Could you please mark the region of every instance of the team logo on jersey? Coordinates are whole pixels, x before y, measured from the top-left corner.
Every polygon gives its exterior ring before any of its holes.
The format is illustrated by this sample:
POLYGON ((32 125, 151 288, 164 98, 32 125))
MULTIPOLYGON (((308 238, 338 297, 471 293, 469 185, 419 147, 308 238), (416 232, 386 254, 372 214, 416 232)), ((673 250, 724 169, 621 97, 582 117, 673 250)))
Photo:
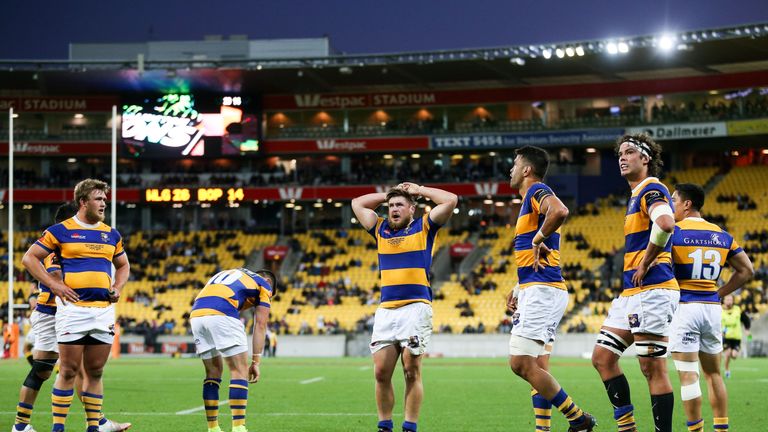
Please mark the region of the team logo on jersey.
POLYGON ((520 313, 514 313, 512 317, 512 325, 515 326, 519 324, 520 313))
POLYGON ((628 321, 630 328, 638 328, 640 325, 640 319, 638 315, 639 314, 629 314, 628 317, 628 321))
POLYGON ((633 197, 635 198, 631 198, 628 204, 629 209, 630 208, 633 208, 635 205, 637 201, 637 197, 633 197))
POLYGON ((101 238, 103 242, 109 242, 109 235, 106 233, 101 233, 101 238))
POLYGON ((86 236, 82 234, 76 233, 72 233, 70 237, 73 239, 83 240, 86 239, 86 236))

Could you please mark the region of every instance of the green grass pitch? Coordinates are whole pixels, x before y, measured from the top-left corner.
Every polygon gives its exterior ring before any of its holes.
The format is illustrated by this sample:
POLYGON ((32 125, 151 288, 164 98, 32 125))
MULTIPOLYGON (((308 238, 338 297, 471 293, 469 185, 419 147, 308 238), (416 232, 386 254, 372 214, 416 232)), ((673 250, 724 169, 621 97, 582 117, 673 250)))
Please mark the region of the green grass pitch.
MULTIPOLYGON (((266 358, 262 367, 262 381, 251 386, 246 425, 252 431, 373 431, 377 422, 374 395, 373 371, 370 358, 320 359, 266 358)), ((504 358, 489 359, 425 359, 423 372, 425 395, 419 426, 419 431, 534 431, 534 425, 528 385, 510 371, 504 358)), ((201 388, 204 371, 200 361, 193 359, 123 359, 109 361, 105 373, 105 413, 116 420, 133 422, 135 432, 207 431, 203 410, 189 411, 202 406, 201 388)), ((768 420, 768 359, 739 359, 732 365, 733 377, 726 381, 729 392, 731 431, 764 430, 768 420)), ((598 418, 600 431, 615 431, 611 408, 599 379, 588 360, 556 358, 552 360, 552 372, 578 404, 598 418)), ((0 432, 9 431, 14 419, 19 387, 29 367, 24 360, 0 361, 0 432)), ((621 363, 629 379, 640 431, 652 431, 649 395, 635 359, 625 359, 621 363)), ((40 432, 51 430, 50 393, 52 379, 43 388, 36 404, 31 424, 40 432)), ((402 374, 399 367, 395 374, 396 402, 394 420, 397 428, 403 419, 403 391, 402 374)), ((669 361, 675 392, 675 431, 686 431, 684 416, 680 402, 677 377, 669 361)), ((69 431, 85 429, 82 405, 75 400, 67 423, 69 431)), ((220 422, 225 432, 231 428, 228 405, 220 408, 220 422)), ((568 428, 562 416, 556 410, 553 414, 553 431, 564 431, 568 428)), ((711 430, 712 415, 705 402, 704 414, 707 430, 711 430)), ((226 374, 221 391, 221 400, 227 400, 226 374)))

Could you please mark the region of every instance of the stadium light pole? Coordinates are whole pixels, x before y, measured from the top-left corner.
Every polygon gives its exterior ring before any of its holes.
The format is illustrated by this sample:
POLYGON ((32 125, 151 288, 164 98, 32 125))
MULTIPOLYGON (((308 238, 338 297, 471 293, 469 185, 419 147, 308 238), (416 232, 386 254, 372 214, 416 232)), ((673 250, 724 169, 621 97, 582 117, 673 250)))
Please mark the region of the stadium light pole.
POLYGON ((14 136, 13 129, 14 111, 12 107, 9 110, 9 145, 8 156, 9 158, 8 169, 8 245, 7 249, 8 261, 8 323, 13 323, 14 267, 14 239, 13 220, 14 214, 13 210, 14 194, 13 190, 14 152, 14 136))
POLYGON ((111 218, 110 223, 112 227, 116 229, 117 225, 116 218, 117 210, 116 212, 117 198, 117 107, 113 104, 112 111, 112 138, 111 161, 111 218))

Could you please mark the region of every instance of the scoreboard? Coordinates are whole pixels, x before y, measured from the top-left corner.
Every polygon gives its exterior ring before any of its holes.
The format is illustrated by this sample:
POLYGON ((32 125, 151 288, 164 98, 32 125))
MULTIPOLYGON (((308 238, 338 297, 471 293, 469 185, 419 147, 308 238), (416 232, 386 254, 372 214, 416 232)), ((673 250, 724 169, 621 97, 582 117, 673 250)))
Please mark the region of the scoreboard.
POLYGON ((144 200, 148 203, 185 203, 189 202, 212 203, 239 202, 243 201, 245 197, 243 188, 230 188, 210 187, 208 188, 149 188, 144 190, 144 200))

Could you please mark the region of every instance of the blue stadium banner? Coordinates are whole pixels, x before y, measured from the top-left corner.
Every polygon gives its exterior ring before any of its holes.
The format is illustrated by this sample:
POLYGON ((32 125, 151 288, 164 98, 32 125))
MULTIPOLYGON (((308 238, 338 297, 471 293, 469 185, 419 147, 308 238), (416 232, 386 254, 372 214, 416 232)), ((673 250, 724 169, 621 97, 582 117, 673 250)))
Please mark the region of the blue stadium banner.
POLYGON ((612 142, 624 133, 624 129, 617 128, 613 129, 598 129, 576 130, 530 133, 479 134, 463 135, 436 136, 431 138, 429 146, 433 149, 467 149, 517 147, 532 145, 544 147, 551 146, 561 146, 582 145, 612 142))

